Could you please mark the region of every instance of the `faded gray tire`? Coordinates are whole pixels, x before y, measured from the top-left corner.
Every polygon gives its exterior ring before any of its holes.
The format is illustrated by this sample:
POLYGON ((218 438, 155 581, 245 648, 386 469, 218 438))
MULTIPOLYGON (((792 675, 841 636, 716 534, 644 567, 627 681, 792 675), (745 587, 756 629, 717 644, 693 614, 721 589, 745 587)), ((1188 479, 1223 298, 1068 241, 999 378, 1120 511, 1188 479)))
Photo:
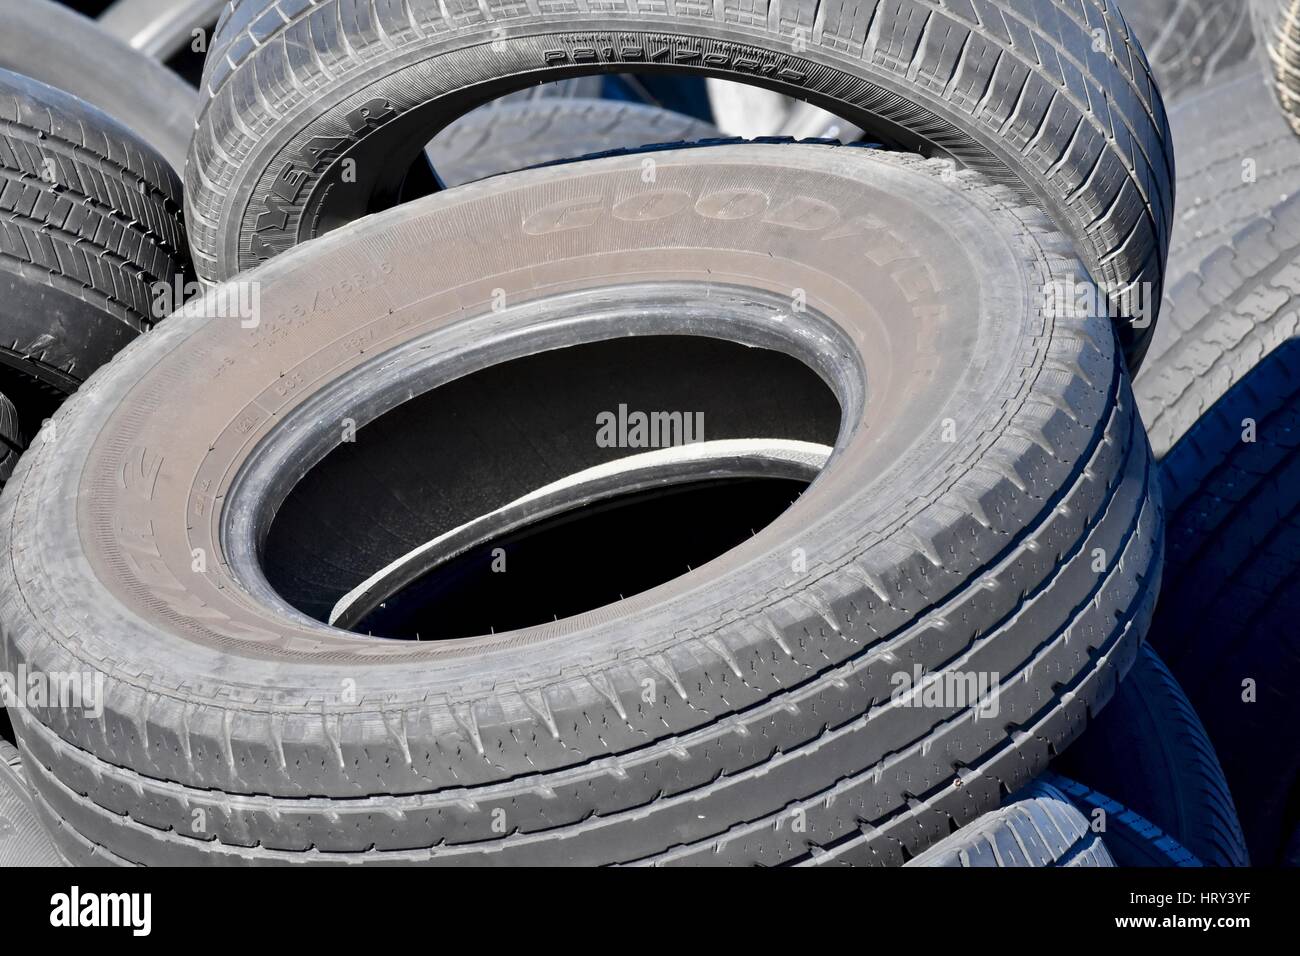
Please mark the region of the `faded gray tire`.
POLYGON ((1005 805, 980 817, 909 862, 906 866, 966 868, 1074 867, 1079 868, 1112 867, 1116 864, 1101 839, 1090 827, 1089 822, 1070 800, 1056 787, 1039 779, 1009 799, 1005 805))
MULTIPOLYGON (((1256 67, 1235 78, 1187 96, 1170 110, 1170 123, 1178 159, 1178 193, 1170 251, 1167 292, 1184 276, 1197 270, 1206 255, 1296 191, 1300 178, 1300 151, 1286 122, 1264 94, 1264 77, 1256 67)), ((1177 341, 1183 329, 1165 322, 1163 313, 1147 356, 1153 363, 1171 342, 1177 341)))
POLYGON ((1169 670, 1151 648, 1144 645, 1135 664, 1104 711, 1089 730, 1053 765, 1058 771, 1106 794, 1153 822, 1206 865, 1248 867, 1249 857, 1232 797, 1214 746, 1191 704, 1169 670))
POLYGON ((227 0, 116 0, 99 18, 98 22, 107 31, 132 47, 157 60, 165 60, 192 43, 194 30, 206 28, 216 22, 223 9, 228 6, 227 0))
POLYGON ((722 136, 719 130, 710 124, 660 108, 611 100, 552 97, 540 100, 493 105, 469 113, 439 133, 425 151, 445 184, 452 186, 543 163, 616 149, 652 144, 679 143, 722 136))
MULTIPOLYGON (((1149 456, 1107 317, 1043 310, 1042 283, 1083 278, 1069 242, 1010 190, 914 157, 846 147, 743 144, 657 152, 653 184, 635 154, 497 176, 372 217, 289 253, 240 279, 261 288, 261 323, 252 330, 210 315, 227 291, 217 288, 128 349, 58 413, 58 445, 38 438, 1 499, 4 664, 105 673, 103 722, 66 708, 18 714, 40 800, 62 832, 131 862, 797 863, 821 854, 843 862, 899 864, 1029 782, 1102 704, 1135 656, 1157 593, 1162 533, 1149 456), (743 545, 655 589, 552 624, 451 642, 397 642, 331 630, 294 609, 266 585, 251 529, 326 454, 396 455, 368 438, 394 404, 437 399, 435 384, 519 355, 684 331, 798 357, 834 389, 844 415, 829 464, 797 502, 743 545), (893 694, 913 666, 991 681, 980 701, 893 694), (152 527, 148 560, 117 529, 152 527), (359 442, 345 443, 338 415, 354 418, 359 442), (790 575, 793 548, 808 555, 808 573, 790 575), (995 700, 998 719, 977 718, 995 700)), ((590 417, 541 429, 525 418, 513 468, 480 469, 484 450, 454 462, 441 498, 477 512, 519 495, 484 475, 544 477, 534 438, 543 433, 565 475, 593 455, 590 417)), ((373 525, 372 496, 353 493, 316 517, 320 531, 373 525)), ((419 527, 389 545, 397 556, 429 539, 419 527)), ((397 530, 416 523, 400 501, 384 523, 397 530)), ((489 400, 469 434, 503 420, 489 400)), ((727 391, 700 399, 725 417, 727 391)), ((423 461, 436 466, 444 449, 426 445, 423 461)), ((540 391, 517 414, 546 404, 540 391)))
POLYGON ((184 167, 199 103, 196 92, 171 71, 107 33, 95 22, 51 0, 5 0, 0 5, 0 68, 23 74, 77 96, 104 111, 164 156, 178 174, 184 167))
POLYGON ((838 113, 876 140, 929 155, 944 156, 1019 188, 1071 236, 1094 279, 1113 297, 1116 315, 1143 319, 1117 322, 1129 364, 1135 368, 1148 340, 1160 299, 1173 205, 1173 158, 1164 111, 1140 48, 1105 0, 988 0, 982 11, 925 0, 897 0, 886 5, 789 0, 764 18, 736 1, 607 15, 578 10, 516 11, 500 19, 484 6, 447 7, 428 0, 405 7, 339 0, 282 9, 272 0, 242 0, 220 25, 205 67, 203 105, 187 169, 187 214, 197 269, 205 280, 225 279, 324 231, 400 201, 407 170, 430 136, 476 104, 512 89, 580 74, 668 69, 736 80, 754 80, 838 113))
MULTIPOLYGON (((1298 321, 1293 305, 1295 279, 1291 275, 1300 252, 1300 195, 1292 193, 1214 248, 1194 269, 1189 269, 1170 290, 1163 312, 1169 332, 1158 336, 1160 348, 1151 365, 1136 378, 1135 390, 1156 458, 1163 458, 1211 408, 1247 377, 1266 356, 1295 339, 1298 321)), ((1272 402, 1283 396, 1278 393, 1257 392, 1261 400, 1272 402)), ((1281 367, 1268 378, 1283 374, 1281 367)))
POLYGON ((1250 8, 1258 46, 1271 80, 1271 86, 1277 102, 1292 128, 1300 134, 1300 4, 1295 0, 1250 0, 1250 8))
MULTIPOLYGON (((1166 103, 1171 106, 1185 95, 1220 82, 1237 70, 1243 62, 1254 63, 1254 39, 1248 5, 1238 0, 1121 0, 1122 12, 1133 32, 1141 42, 1166 103)), ((1180 170, 1182 166, 1182 151, 1178 150, 1180 170)))
POLYGON ((159 318, 157 282, 182 291, 190 275, 179 182, 166 160, 128 129, 79 99, 23 76, 0 70, 0 316, 5 332, 0 347, 0 368, 58 392, 72 392, 86 377, 159 318))
POLYGON ((65 864, 36 816, 22 767, 22 759, 17 749, 7 741, 0 740, 0 868, 40 866, 61 866, 65 864))

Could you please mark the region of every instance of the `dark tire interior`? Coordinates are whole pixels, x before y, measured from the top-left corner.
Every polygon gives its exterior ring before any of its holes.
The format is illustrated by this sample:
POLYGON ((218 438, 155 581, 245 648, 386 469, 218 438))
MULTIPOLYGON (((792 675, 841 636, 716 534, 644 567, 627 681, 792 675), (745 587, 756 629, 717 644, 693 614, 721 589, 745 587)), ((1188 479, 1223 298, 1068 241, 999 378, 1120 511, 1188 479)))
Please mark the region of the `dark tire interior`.
MULTIPOLYGON (((343 441, 291 490, 268 529, 260 555, 267 580, 287 602, 319 620, 326 620, 336 601, 374 572, 435 537, 541 487, 598 464, 647 450, 642 447, 603 447, 597 443, 597 415, 626 406, 629 411, 699 413, 705 440, 736 438, 788 439, 834 446, 840 426, 841 409, 829 386, 809 366, 783 353, 705 337, 676 335, 620 338, 549 351, 498 364, 412 398, 355 432, 355 441, 343 441)), ((754 487, 744 494, 717 495, 698 492, 670 497, 680 511, 670 519, 679 533, 618 541, 619 552, 662 547, 664 555, 645 558, 654 567, 681 569, 702 558, 695 544, 729 538, 720 529, 743 525, 747 533, 771 521, 795 496, 786 488, 770 492, 786 504, 773 512, 769 494, 754 487)), ((557 595, 544 619, 564 607, 569 613, 601 605, 618 583, 600 579, 584 608, 580 595, 557 595)), ((648 586, 643 575, 625 585, 624 595, 648 586)), ((571 575, 571 588, 585 588, 583 573, 571 575)), ((501 620, 516 620, 509 608, 498 608, 501 620)))

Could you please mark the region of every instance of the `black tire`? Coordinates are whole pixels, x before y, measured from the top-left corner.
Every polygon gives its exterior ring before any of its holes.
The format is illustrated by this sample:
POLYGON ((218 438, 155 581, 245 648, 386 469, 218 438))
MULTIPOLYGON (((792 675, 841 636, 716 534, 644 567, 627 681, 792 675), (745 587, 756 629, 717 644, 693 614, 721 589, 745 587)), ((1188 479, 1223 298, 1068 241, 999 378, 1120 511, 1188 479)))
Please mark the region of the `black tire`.
POLYGON ((910 861, 905 865, 923 867, 979 868, 1065 867, 1082 868, 1111 867, 1117 865, 1100 838, 1091 828, 1089 822, 1067 796, 1056 787, 1040 779, 1009 799, 1005 805, 980 817, 910 861))
POLYGON ((123 346, 162 317, 157 304, 166 303, 155 283, 182 290, 190 278, 179 182, 165 160, 130 131, 81 100, 30 79, 0 69, 0 199, 0 318, 6 335, 0 347, 0 368, 60 392, 70 392, 123 346))
POLYGON ((133 48, 156 60, 166 60, 192 43, 194 29, 204 29, 214 24, 228 4, 227 0, 115 0, 99 17, 98 22, 108 32, 133 48))
POLYGON ((7 741, 0 740, 0 868, 66 865, 39 821, 32 807, 28 786, 23 772, 21 756, 16 748, 7 741))
POLYGON ((457 6, 446 24, 437 3, 420 3, 412 18, 369 0, 327 0, 283 17, 272 0, 243 0, 221 24, 205 66, 203 106, 187 169, 187 210, 196 267, 205 280, 225 279, 327 229, 398 201, 408 166, 431 135, 477 103, 515 88, 582 73, 670 70, 756 81, 832 109, 879 141, 950 158, 1024 190, 1074 239, 1092 276, 1115 301, 1115 315, 1143 318, 1118 324, 1125 351, 1134 369, 1150 334, 1160 300, 1173 205, 1173 157, 1164 111, 1141 51, 1120 16, 1104 0, 987 0, 978 26, 972 8, 948 8, 933 0, 896 0, 883 6, 816 0, 787 0, 769 21, 736 1, 602 16, 558 10, 492 19, 485 6, 457 6))
POLYGON ((1262 866, 1277 863, 1285 833, 1296 823, 1300 758, 1294 747, 1279 746, 1278 729, 1300 723, 1294 688, 1300 679, 1300 643, 1294 623, 1300 607, 1300 334, 1293 302, 1298 291, 1294 265, 1300 260, 1300 196, 1293 195, 1208 257, 1199 271, 1179 282, 1171 293, 1166 313, 1183 334, 1136 383, 1140 405, 1157 452, 1163 452, 1161 479, 1169 515, 1167 572, 1152 641, 1188 695, 1214 743, 1234 797, 1253 862, 1262 866), (1255 702, 1243 701, 1243 681, 1253 681, 1255 702))
POLYGON ((1195 855, 1145 817, 1108 796, 1078 782, 1050 772, 1041 778, 1069 798, 1103 837, 1107 849, 1119 867, 1171 867, 1186 868, 1203 866, 1195 855))
POLYGON ((0 489, 7 482, 25 446, 22 429, 17 409, 7 396, 0 394, 0 489))
MULTIPOLYGON (((1166 104, 1172 107, 1183 96, 1201 88, 1215 85, 1238 71, 1243 63, 1254 63, 1254 38, 1248 6, 1239 0, 1121 0, 1123 15, 1142 45, 1166 104)), ((1183 161, 1181 149, 1175 148, 1181 170, 1183 161)))
MULTIPOLYGON (((156 60, 167 61, 179 54, 185 55, 193 42, 195 30, 207 30, 211 35, 220 16, 231 8, 230 0, 114 0, 98 17, 99 25, 123 42, 156 60)), ((552 96, 600 96, 600 78, 594 77, 543 85, 505 99, 548 98, 552 96)), ((199 68, 203 64, 200 53, 199 68)))
POLYGON ((676 143, 722 137, 716 127, 692 118, 658 108, 614 100, 556 98, 486 107, 467 114, 439 133, 427 147, 427 155, 446 186, 454 186, 512 170, 610 150, 651 144, 676 143))
POLYGON ((1249 866, 1249 857, 1233 800, 1214 748, 1195 711, 1171 673, 1151 648, 1143 647, 1134 666, 1106 708, 1089 729, 1054 765, 1060 772, 1102 792, 1147 818, 1194 854, 1203 864, 1217 866, 1249 866))
MULTIPOLYGON (((1 499, 4 663, 50 668, 75 661, 106 674, 104 722, 64 709, 18 714, 38 792, 63 830, 132 862, 801 862, 819 853, 839 862, 899 863, 1026 784, 1083 726, 1133 660, 1157 593, 1162 535, 1148 452, 1107 317, 1045 310, 1042 285, 1083 276, 1068 241, 1010 191, 936 161, 849 147, 745 145, 656 152, 653 184, 635 154, 493 177, 365 220, 292 252, 240 279, 260 286, 262 323, 249 335, 207 314, 227 293, 219 288, 128 349, 58 413, 58 448, 38 439, 1 499), (433 385, 523 353, 534 357, 682 332, 749 343, 815 368, 844 409, 832 462, 791 508, 736 549, 646 593, 552 624, 448 643, 391 641, 325 629, 261 583, 252 603, 225 576, 260 577, 243 519, 365 456, 380 483, 317 516, 318 540, 374 526, 406 532, 389 553, 429 540, 429 527, 383 488, 476 513, 593 459, 591 418, 538 419, 548 392, 529 390, 505 412, 493 390, 440 435, 498 435, 463 458, 419 429, 421 468, 373 416, 442 414, 433 385), (928 705, 921 683, 891 700, 913 668, 984 677, 995 722, 958 703, 928 705), (139 565, 110 529, 141 527, 139 482, 155 490, 154 557, 139 565), (336 337, 344 351, 324 380, 298 363, 336 337), (267 385, 284 392, 271 427, 246 404, 267 385), (236 488, 216 459, 258 447, 236 488), (199 488, 187 478, 196 454, 228 477, 199 488), (427 496, 407 482, 426 468, 455 483, 427 496), (80 515, 115 514, 102 534, 78 535, 80 515), (459 288, 452 313, 439 313, 437 288, 459 288), (362 429, 346 443, 331 403, 362 429), (795 542, 809 555, 807 575, 790 573, 795 542), (346 370, 374 360, 389 371, 353 379, 346 370), (167 416, 165 464, 151 450, 167 416), (441 251, 437 270, 422 267, 430 244, 441 251), (839 330, 878 323, 858 341, 839 330), (81 626, 44 628, 72 613, 81 626), (864 413, 862 375, 874 384, 864 413)), ((761 374, 737 405, 706 381, 689 398, 705 409, 743 434, 778 435, 805 412, 761 374)), ((595 367, 585 377, 600 401, 636 401, 639 393, 595 367)))
POLYGON ((57 87, 98 107, 164 156, 178 174, 183 170, 199 103, 195 90, 169 70, 106 33, 96 22, 49 0, 5 0, 0 5, 0 67, 57 87))
POLYGON ((1300 672, 1300 643, 1294 623, 1300 610, 1300 386, 1300 339, 1293 337, 1267 355, 1192 426, 1166 457, 1161 471, 1170 502, 1168 588, 1152 638, 1188 692, 1218 750, 1241 817, 1252 859, 1265 866, 1277 863, 1284 838, 1300 813, 1300 754, 1277 738, 1279 728, 1296 726, 1300 718, 1294 691, 1300 672), (1257 421, 1258 440, 1244 443, 1242 421, 1257 421))
POLYGON ((1271 87, 1278 106, 1295 132, 1300 133, 1300 4, 1295 0, 1249 0, 1257 44, 1271 81, 1271 87))
POLYGON ((1288 842, 1283 855, 1282 865, 1291 868, 1300 867, 1300 827, 1298 827, 1292 834, 1288 842))

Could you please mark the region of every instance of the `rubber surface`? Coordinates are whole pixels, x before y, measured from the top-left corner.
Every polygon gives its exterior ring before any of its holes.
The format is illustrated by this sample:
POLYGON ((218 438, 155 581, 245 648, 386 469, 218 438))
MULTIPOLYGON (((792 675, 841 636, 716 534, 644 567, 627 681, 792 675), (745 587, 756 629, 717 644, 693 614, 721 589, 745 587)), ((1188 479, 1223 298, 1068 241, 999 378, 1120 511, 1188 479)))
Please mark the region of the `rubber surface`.
POLYGON ((35 815, 23 772, 21 755, 13 745, 0 739, 0 868, 42 866, 64 866, 64 862, 35 815))
POLYGON ((1300 3, 1295 0, 1248 0, 1258 47, 1272 81, 1272 88, 1277 102, 1292 128, 1300 134, 1300 3))
POLYGON ((98 19, 99 24, 107 31, 132 47, 155 59, 165 60, 192 43, 194 30, 206 28, 214 24, 227 4, 227 0, 115 0, 98 19))
POLYGON ((963 868, 990 867, 1114 867, 1115 863, 1099 836, 1089 827, 1089 822, 1060 790, 1040 779, 1009 799, 1006 805, 983 816, 932 847, 905 865, 963 868))
MULTIPOLYGON (((1167 290, 1186 274, 1197 271, 1206 256, 1256 219, 1267 217, 1269 210, 1291 194, 1300 178, 1300 153, 1291 130, 1265 94, 1263 74, 1254 67, 1233 78, 1181 99, 1170 111, 1170 122, 1179 164, 1178 197, 1170 252, 1167 290)), ((1164 313, 1147 356, 1153 362, 1183 331, 1164 320, 1164 313)))
MULTIPOLYGON (((1263 358, 1296 336, 1296 316, 1289 304, 1295 291, 1294 262, 1300 248, 1300 198, 1292 193, 1208 253, 1195 270, 1189 270, 1171 289, 1163 311, 1168 331, 1159 335, 1151 366, 1136 377, 1135 390, 1155 455, 1160 459, 1235 386, 1250 374, 1263 358)), ((1274 390, 1257 393, 1259 401, 1272 402, 1283 397, 1274 390)), ((1231 430, 1239 434, 1243 426, 1239 420, 1231 430)), ((1257 421, 1265 408, 1255 405, 1257 421)), ((1217 442, 1211 448, 1230 447, 1217 442)))
POLYGON ((1104 839, 1106 848, 1118 866, 1125 867, 1201 867, 1201 863, 1189 850, 1142 815, 1109 797, 1085 785, 1054 773, 1048 773, 1039 778, 1069 798, 1104 839))
POLYGON ((130 129, 167 159, 178 174, 184 167, 199 103, 196 92, 175 74, 110 35, 95 22, 50 0, 5 0, 0 6, 0 66, 56 87, 93 104, 130 129))
POLYGON ((1054 765, 1061 773, 1086 783, 1142 815, 1175 839, 1207 866, 1248 866, 1250 861, 1234 804, 1214 747, 1180 686, 1153 650, 1144 646, 1129 674, 1096 722, 1054 765))
POLYGON ((0 488, 8 480, 25 445, 17 409, 9 398, 0 393, 0 488))
POLYGON ((1294 827, 1300 758, 1293 747, 1279 746, 1278 728, 1295 726, 1300 717, 1293 690, 1300 675, 1300 642, 1293 622, 1300 606, 1300 343, 1297 337, 1297 257, 1300 253, 1300 196, 1291 196, 1206 258, 1199 272, 1177 283, 1171 294, 1166 318, 1183 333, 1135 384, 1156 452, 1163 452, 1162 479, 1169 511, 1168 570, 1152 641, 1188 694, 1214 742, 1234 796, 1253 862, 1262 866, 1277 862, 1284 836, 1294 827))
MULTIPOLYGON (((245 331, 210 316, 221 289, 138 342, 59 413, 57 446, 39 439, 0 501, 9 559, 0 568, 6 664, 85 666, 107 674, 103 723, 64 710, 19 715, 41 800, 67 833, 133 862, 801 862, 898 863, 1016 791, 1078 732, 1133 659, 1158 589, 1162 522, 1148 457, 1107 317, 1041 313, 1043 284, 1081 278, 1068 242, 1010 192, 937 163, 853 148, 752 145, 655 152, 655 182, 644 182, 639 154, 485 180, 368 220, 281 257, 244 279, 261 287, 261 325, 245 331), (299 473, 343 440, 330 401, 359 423, 357 447, 374 455, 361 395, 382 387, 397 400, 430 387, 408 377, 503 360, 497 341, 520 349, 555 301, 565 342, 676 327, 793 350, 837 387, 848 419, 835 460, 787 512, 741 547, 651 592, 550 625, 456 642, 413 644, 335 632, 290 611, 251 577, 245 534, 278 492, 258 478, 284 454, 299 473), (889 699, 911 666, 983 675, 996 683, 997 723, 956 702, 936 708, 915 693, 889 699), (668 307, 627 326, 626 312, 685 280, 709 283, 708 308, 668 307), (767 291, 785 311, 710 320, 739 290, 767 291), (104 625, 45 630, 65 614, 96 617, 104 625), (807 574, 790 575, 794 546, 813 556, 807 574), (390 371, 353 380, 344 373, 374 360, 390 371), (430 246, 446 250, 437 271, 418 267, 430 246), (149 527, 149 541, 123 540, 114 529, 149 527), (834 330, 868 322, 857 345, 834 330), (790 310, 790 289, 806 291, 807 312, 790 310), (620 293, 631 261, 642 285, 620 293), (861 375, 876 383, 864 406, 861 375)), ((545 435, 554 449, 591 447, 590 417, 545 435)), ((465 488, 478 488, 473 457, 456 462, 465 488)), ((354 496, 325 523, 344 520, 370 496, 354 496)))
MULTIPOLYGON (((1184 96, 1199 89, 1216 85, 1232 74, 1245 62, 1253 62, 1255 44, 1248 5, 1240 0, 1121 0, 1125 18, 1142 44, 1166 104, 1172 107, 1184 96)), ((1183 153, 1177 149, 1181 170, 1183 153)), ((1230 121, 1230 115, 1220 117, 1230 121)))
POLYGON ((709 124, 662 109, 612 100, 556 98, 509 104, 472 111, 438 134, 428 146, 427 154, 446 186, 454 186, 504 172, 566 158, 573 158, 616 148, 636 147, 649 144, 686 142, 722 136, 719 130, 709 124))
POLYGON ((1294 623, 1300 603, 1300 358, 1295 335, 1267 355, 1192 427, 1164 459, 1164 483, 1171 501, 1169 585, 1153 639, 1190 695, 1216 745, 1237 803, 1253 860, 1264 865, 1275 863, 1286 832, 1295 825, 1300 756, 1277 737, 1278 728, 1295 726, 1300 717, 1293 690, 1300 675, 1300 643, 1294 623), (1257 421, 1257 441, 1244 442, 1242 421, 1257 421))
POLYGON ((190 276, 180 199, 181 184, 164 159, 131 132, 80 100, 30 79, 0 69, 0 315, 6 335, 0 346, 0 368, 68 393, 133 338, 161 319, 155 282, 182 289, 190 276))
POLYGON ((320 232, 398 200, 405 156, 415 158, 427 137, 480 100, 529 84, 582 73, 677 70, 760 82, 832 109, 880 140, 923 152, 937 152, 1025 190, 1074 238, 1095 280, 1114 296, 1118 316, 1143 315, 1138 327, 1119 321, 1125 351, 1135 368, 1151 332, 1160 299, 1173 205, 1174 170, 1165 113, 1142 54, 1112 0, 982 0, 954 5, 930 0, 787 0, 783 3, 683 3, 665 8, 615 5, 599 16, 576 4, 549 5, 543 13, 473 2, 377 4, 372 0, 241 0, 220 26, 205 68, 203 106, 187 170, 187 214, 197 269, 207 281, 226 278, 320 232))

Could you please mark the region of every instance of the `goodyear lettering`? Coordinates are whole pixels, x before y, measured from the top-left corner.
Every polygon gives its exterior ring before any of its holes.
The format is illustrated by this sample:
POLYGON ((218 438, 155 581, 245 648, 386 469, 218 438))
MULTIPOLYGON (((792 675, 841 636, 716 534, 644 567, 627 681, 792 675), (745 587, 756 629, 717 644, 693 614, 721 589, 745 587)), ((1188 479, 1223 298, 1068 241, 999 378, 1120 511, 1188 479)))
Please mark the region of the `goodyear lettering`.
POLYGON ((666 188, 632 194, 611 203, 609 199, 589 196, 564 200, 543 206, 525 217, 522 228, 525 234, 535 236, 591 227, 607 212, 615 220, 628 223, 657 221, 688 211, 708 219, 732 221, 761 217, 761 222, 806 232, 821 232, 823 240, 839 239, 872 231, 880 224, 864 216, 844 221, 838 209, 822 200, 799 194, 774 204, 767 193, 753 188, 728 188, 705 193, 697 197, 682 189, 666 188))
POLYGON ((300 164, 286 163, 273 181, 270 192, 263 202, 264 210, 257 215, 249 244, 251 253, 259 260, 269 259, 278 251, 263 233, 284 233, 311 173, 326 165, 343 152, 355 137, 397 115, 397 111, 388 99, 377 97, 366 101, 348 112, 343 122, 355 134, 353 138, 341 136, 317 136, 310 139, 301 150, 307 161, 300 164))

